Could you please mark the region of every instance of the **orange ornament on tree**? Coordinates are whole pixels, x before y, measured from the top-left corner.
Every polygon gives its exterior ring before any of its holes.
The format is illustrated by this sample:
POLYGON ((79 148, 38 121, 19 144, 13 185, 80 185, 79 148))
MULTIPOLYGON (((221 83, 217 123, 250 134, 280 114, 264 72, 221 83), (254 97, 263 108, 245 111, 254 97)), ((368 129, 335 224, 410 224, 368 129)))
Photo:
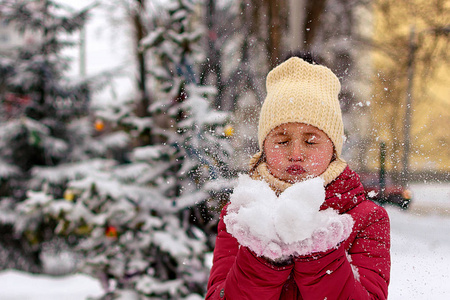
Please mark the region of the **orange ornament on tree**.
POLYGON ((94 124, 95 129, 98 131, 103 131, 105 126, 104 122, 102 120, 98 119, 97 119, 94 124))

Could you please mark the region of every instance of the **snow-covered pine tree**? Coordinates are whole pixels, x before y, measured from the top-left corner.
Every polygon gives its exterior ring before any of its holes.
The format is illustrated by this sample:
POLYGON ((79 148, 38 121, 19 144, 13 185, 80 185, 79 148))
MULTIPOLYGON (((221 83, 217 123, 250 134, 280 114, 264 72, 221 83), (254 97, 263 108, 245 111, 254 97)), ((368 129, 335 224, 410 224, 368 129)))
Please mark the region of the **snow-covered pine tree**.
POLYGON ((19 209, 25 217, 41 214, 58 221, 57 232, 64 235, 79 236, 83 241, 75 248, 83 258, 79 269, 100 279, 105 289, 104 299, 116 298, 139 299, 201 299, 205 292, 209 272, 207 254, 211 249, 215 224, 210 211, 218 206, 211 196, 228 185, 227 162, 232 151, 228 143, 227 136, 232 130, 225 131, 228 114, 211 109, 215 88, 197 84, 199 62, 202 58, 201 38, 202 28, 199 23, 195 24, 195 1, 176 1, 166 1, 157 15, 152 15, 152 24, 159 24, 142 43, 142 49, 151 49, 149 82, 152 88, 154 103, 149 107, 147 116, 136 115, 133 103, 127 106, 111 107, 97 113, 112 129, 127 132, 136 145, 126 157, 125 162, 120 164, 116 161, 66 165, 55 168, 34 168, 35 180, 45 188, 38 192, 29 192, 28 198, 19 209), (65 196, 58 198, 44 187, 59 180, 68 180, 65 196), (149 135, 148 139, 141 138, 145 134, 149 135))
POLYGON ((25 199, 25 192, 28 188, 32 167, 37 166, 54 166, 70 160, 70 153, 77 150, 77 144, 72 142, 73 133, 68 126, 69 122, 87 113, 90 90, 86 81, 68 80, 65 75, 71 60, 62 53, 63 49, 75 45, 70 39, 70 35, 81 29, 88 16, 88 8, 75 12, 55 1, 45 0, 34 1, 28 0, 2 0, 0 6, 0 22, 26 36, 20 46, 0 53, 0 113, 0 204, 2 208, 0 216, 0 252, 0 268, 13 267, 36 272, 40 270, 38 254, 40 250, 39 242, 46 238, 45 224, 40 222, 33 228, 29 227, 17 237, 12 230, 12 225, 18 220, 13 208, 15 204, 25 199))

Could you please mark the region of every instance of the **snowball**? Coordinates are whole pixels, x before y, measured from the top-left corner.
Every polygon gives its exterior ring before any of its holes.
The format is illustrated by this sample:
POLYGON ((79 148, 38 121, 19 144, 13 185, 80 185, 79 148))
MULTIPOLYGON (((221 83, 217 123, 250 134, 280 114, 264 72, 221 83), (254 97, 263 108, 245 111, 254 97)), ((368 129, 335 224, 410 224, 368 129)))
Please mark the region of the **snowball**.
POLYGON ((309 237, 317 226, 318 218, 320 207, 325 199, 325 190, 323 184, 323 179, 317 177, 312 179, 297 183, 285 190, 280 196, 274 224, 277 232, 280 237, 282 242, 287 243, 291 243, 305 239, 309 237))
POLYGON ((278 197, 265 181, 253 180, 247 175, 240 175, 230 201, 224 221, 227 226, 227 231, 237 239, 241 245, 248 247, 258 255, 273 259, 286 255, 302 255, 319 251, 324 251, 335 246, 350 235, 354 220, 348 215, 340 215, 331 208, 320 212, 320 207, 325 199, 324 180, 318 177, 294 184, 286 190, 278 197))
POLYGON ((293 243, 297 241, 305 239, 310 237, 315 228, 314 221, 314 217, 319 212, 315 212, 314 215, 308 216, 302 213, 300 205, 296 206, 292 206, 292 202, 284 201, 278 206, 277 213, 274 220, 274 226, 277 233, 283 243, 293 243), (305 218, 300 217, 299 215, 304 215, 305 218))
POLYGON ((231 203, 229 210, 236 207, 254 205, 257 203, 262 203, 264 202, 270 205, 270 202, 275 201, 277 197, 268 184, 262 181, 256 180, 251 179, 248 175, 239 175, 238 182, 230 198, 231 203))

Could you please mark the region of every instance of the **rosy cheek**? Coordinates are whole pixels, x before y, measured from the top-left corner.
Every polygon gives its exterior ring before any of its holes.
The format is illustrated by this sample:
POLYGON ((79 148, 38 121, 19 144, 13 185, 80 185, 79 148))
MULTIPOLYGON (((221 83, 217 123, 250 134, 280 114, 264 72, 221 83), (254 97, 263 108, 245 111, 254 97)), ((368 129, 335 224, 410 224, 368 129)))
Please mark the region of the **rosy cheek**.
POLYGON ((277 155, 271 155, 271 156, 267 158, 268 163, 271 164, 278 164, 280 161, 280 157, 277 155))
POLYGON ((266 154, 267 156, 267 160, 269 163, 270 164, 277 164, 281 162, 282 161, 283 155, 282 151, 271 150, 266 154))

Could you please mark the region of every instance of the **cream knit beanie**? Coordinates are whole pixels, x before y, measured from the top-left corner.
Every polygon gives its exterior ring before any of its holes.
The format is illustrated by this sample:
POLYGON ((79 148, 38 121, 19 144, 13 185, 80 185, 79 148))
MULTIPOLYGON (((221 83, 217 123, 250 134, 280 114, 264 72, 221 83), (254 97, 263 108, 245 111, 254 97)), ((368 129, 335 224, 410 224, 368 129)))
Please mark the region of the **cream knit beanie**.
POLYGON ((324 66, 310 64, 297 57, 292 57, 269 72, 266 82, 267 95, 261 109, 258 131, 259 148, 263 150, 263 144, 266 137, 271 130, 284 123, 299 122, 308 124, 317 127, 326 133, 333 143, 338 158, 340 158, 344 137, 344 132, 341 111, 338 99, 338 95, 340 91, 340 83, 338 79, 331 70, 324 66))

